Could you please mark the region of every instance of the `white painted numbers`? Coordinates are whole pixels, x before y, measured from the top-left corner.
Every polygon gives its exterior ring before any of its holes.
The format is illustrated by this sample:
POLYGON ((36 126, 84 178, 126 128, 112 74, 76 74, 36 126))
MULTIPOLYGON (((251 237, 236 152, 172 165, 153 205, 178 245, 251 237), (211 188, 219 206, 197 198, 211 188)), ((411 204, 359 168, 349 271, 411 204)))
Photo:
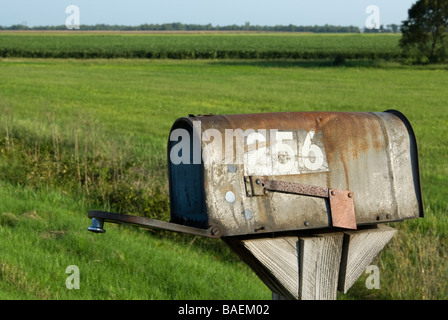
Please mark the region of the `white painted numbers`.
POLYGON ((328 171, 328 165, 322 140, 322 132, 299 130, 274 130, 272 129, 263 133, 259 131, 251 134, 247 137, 247 151, 244 155, 244 175, 292 175, 306 173, 314 173, 328 171))
POLYGON ((315 132, 313 131, 309 131, 306 136, 302 149, 302 156, 304 167, 311 171, 321 171, 322 167, 326 164, 325 161, 325 157, 323 153, 322 148, 317 145, 313 143, 315 132))
POLYGON ((271 129, 225 129, 224 133, 212 127, 202 132, 200 121, 193 121, 194 130, 190 132, 182 128, 177 128, 170 133, 170 140, 173 144, 170 150, 170 160, 172 164, 200 164, 202 160, 205 165, 218 164, 236 165, 244 164, 244 175, 292 175, 306 173, 314 173, 328 171, 328 164, 324 149, 322 132, 308 131, 300 129, 285 130, 271 129), (201 160, 201 146, 203 147, 201 160))

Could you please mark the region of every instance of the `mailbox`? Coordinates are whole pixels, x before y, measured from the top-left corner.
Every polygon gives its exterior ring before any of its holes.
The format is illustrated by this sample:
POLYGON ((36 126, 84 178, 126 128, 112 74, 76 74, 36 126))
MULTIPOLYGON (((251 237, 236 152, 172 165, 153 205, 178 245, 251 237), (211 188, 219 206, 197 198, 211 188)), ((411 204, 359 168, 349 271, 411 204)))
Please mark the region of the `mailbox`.
POLYGON ((337 290, 346 292, 374 258, 394 235, 396 231, 383 223, 423 217, 416 138, 409 122, 403 114, 392 109, 384 112, 295 112, 225 115, 192 115, 175 121, 170 132, 167 149, 169 178, 171 222, 135 216, 97 211, 88 211, 92 222, 89 232, 104 233, 104 222, 121 223, 223 239, 255 272, 275 295, 293 299, 335 299, 337 290))
POLYGON ((167 222, 146 218, 94 211, 89 212, 89 217, 95 219, 90 231, 103 233, 102 223, 106 221, 139 225, 212 237, 232 236, 300 230, 307 230, 335 228, 355 229, 359 226, 398 221, 424 216, 420 185, 417 144, 413 129, 404 115, 396 110, 389 110, 384 112, 287 112, 231 115, 194 115, 176 120, 171 129, 167 148, 169 176, 171 221, 167 222))
POLYGON ((293 112, 258 114, 192 116, 178 119, 172 127, 168 147, 171 218, 172 222, 199 228, 218 227, 223 236, 230 236, 272 232, 335 227, 354 229, 358 226, 416 218, 423 215, 416 140, 411 126, 405 116, 397 111, 391 110, 384 112, 349 113, 337 112, 293 112))

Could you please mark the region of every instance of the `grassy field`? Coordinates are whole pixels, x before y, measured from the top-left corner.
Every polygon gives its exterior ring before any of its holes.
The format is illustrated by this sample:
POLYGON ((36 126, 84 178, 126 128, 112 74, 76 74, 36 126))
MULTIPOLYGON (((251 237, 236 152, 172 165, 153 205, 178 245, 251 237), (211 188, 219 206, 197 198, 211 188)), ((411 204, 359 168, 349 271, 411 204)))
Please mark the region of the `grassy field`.
POLYGON ((0 233, 2 248, 0 256, 0 299, 45 299, 206 299, 266 299, 270 297, 264 286, 246 266, 236 260, 228 261, 223 260, 223 256, 204 247, 152 236, 146 232, 113 225, 107 226, 107 233, 103 236, 89 233, 86 228, 89 224, 85 217, 86 207, 57 190, 44 190, 36 191, 0 183, 1 206, 0 233), (66 280, 70 273, 66 273, 66 267, 76 265, 79 269, 79 289, 67 289, 66 280))
POLYGON ((340 68, 326 61, 188 60, 97 59, 93 60, 8 58, 0 60, 0 243, 0 299, 270 299, 270 293, 260 280, 219 241, 108 225, 106 235, 89 234, 85 229, 89 224, 86 214, 90 208, 117 210, 168 220, 168 199, 166 161, 166 145, 171 124, 178 118, 190 114, 222 114, 285 111, 382 111, 392 108, 402 111, 412 123, 419 143, 421 176, 426 218, 393 225, 399 232, 375 261, 381 272, 381 290, 366 290, 363 276, 343 299, 448 299, 448 206, 445 198, 448 193, 448 111, 447 106, 448 68, 444 66, 404 66, 394 62, 348 61, 340 68), (79 290, 68 290, 65 285, 68 265, 78 265, 81 277, 79 290))
POLYGON ((72 32, 28 32, 22 33, 0 32, 0 57, 61 58, 149 58, 198 59, 331 59, 341 55, 346 59, 372 59, 376 58, 389 59, 396 59, 401 57, 401 52, 398 46, 400 36, 396 34, 328 34, 276 33, 244 33, 232 34, 226 33, 212 34, 208 33, 204 34, 190 33, 185 34, 147 33, 110 33, 84 32, 80 33, 72 32))

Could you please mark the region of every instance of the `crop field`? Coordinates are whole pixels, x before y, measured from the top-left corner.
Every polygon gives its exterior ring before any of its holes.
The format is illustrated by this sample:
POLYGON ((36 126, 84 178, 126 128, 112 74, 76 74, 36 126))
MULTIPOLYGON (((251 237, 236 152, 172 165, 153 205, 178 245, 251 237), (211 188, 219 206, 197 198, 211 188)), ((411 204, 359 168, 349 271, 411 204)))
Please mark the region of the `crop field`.
POLYGON ((295 51, 293 43, 301 43, 300 52, 328 52, 345 50, 355 55, 364 52, 400 52, 389 41, 397 43, 399 37, 385 34, 375 38, 371 35, 237 35, 147 35, 67 34, 0 33, 0 88, 0 276, 0 299, 271 299, 271 291, 220 241, 159 231, 149 231, 109 224, 105 235, 88 233, 87 210, 94 209, 117 211, 169 220, 169 206, 166 149, 170 127, 176 119, 191 114, 227 114, 284 111, 382 111, 393 108, 402 111, 413 125, 418 140, 425 218, 390 225, 399 231, 374 262, 381 271, 381 289, 367 290, 364 274, 342 299, 448 299, 448 159, 448 69, 447 65, 413 66, 383 59, 347 60, 342 66, 334 66, 328 55, 319 59, 229 59, 161 59, 124 59, 123 52, 135 52, 157 46, 159 51, 179 49, 199 52, 202 47, 214 50, 212 42, 228 51, 245 49, 260 52, 279 49, 280 42, 285 53, 295 51), (80 269, 80 288, 69 290, 66 286, 66 268, 73 265, 80 269), (115 59, 92 58, 91 53, 100 51, 116 52, 115 59), (81 59, 55 57, 57 52, 70 56, 74 52, 90 52, 81 59), (22 52, 35 52, 37 59, 22 52), (351 42, 344 47, 340 38, 351 42))
POLYGON ((99 34, 95 32, 79 33, 44 33, 40 32, 16 33, 2 32, 0 36, 0 57, 61 58, 159 58, 182 59, 328 59, 340 55, 347 59, 372 59, 377 58, 392 59, 401 57, 401 52, 398 47, 399 36, 395 34, 372 35, 362 34, 334 34, 260 33, 253 33, 231 34, 226 33, 212 34, 164 34, 130 33, 119 34, 113 33, 99 34))

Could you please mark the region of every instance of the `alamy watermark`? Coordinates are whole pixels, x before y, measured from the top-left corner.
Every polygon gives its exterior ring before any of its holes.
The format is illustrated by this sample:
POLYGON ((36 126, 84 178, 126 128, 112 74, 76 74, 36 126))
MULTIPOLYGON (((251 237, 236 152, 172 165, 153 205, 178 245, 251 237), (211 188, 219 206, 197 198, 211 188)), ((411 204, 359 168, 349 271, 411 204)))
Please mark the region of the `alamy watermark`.
MULTIPOLYGON (((369 274, 365 282, 366 288, 370 290, 375 289, 380 289, 380 272, 378 266, 374 265, 370 265, 366 268, 365 273, 369 274)), ((76 289, 80 289, 80 271, 78 266, 74 265, 69 265, 65 271, 66 274, 70 274, 66 279, 66 288, 69 290, 76 289)))
POLYGON ((66 268, 65 272, 66 274, 70 274, 66 279, 66 288, 70 290, 75 289, 80 289, 80 274, 79 267, 75 265, 70 265, 66 268))
POLYGON ((369 275, 366 280, 365 284, 366 288, 370 290, 373 289, 380 289, 380 272, 378 266, 374 265, 369 265, 366 269, 365 273, 369 274, 369 275))
POLYGON ((70 5, 66 7, 66 14, 70 14, 69 15, 66 19, 66 28, 71 30, 74 29, 80 29, 80 11, 78 6, 74 5, 70 5))
POLYGON ((193 127, 191 131, 183 128, 174 129, 170 135, 170 142, 169 159, 173 165, 186 164, 200 164, 209 165, 213 164, 244 165, 245 175, 284 175, 321 172, 328 171, 328 164, 324 148, 322 132, 317 132, 313 130, 291 129, 244 129, 239 128, 219 130, 215 128, 209 128, 203 131, 201 121, 193 121, 193 127))
MULTIPOLYGON (((366 7, 365 13, 369 15, 365 21, 365 27, 370 30, 375 29, 380 29, 381 24, 380 21, 380 8, 376 5, 370 5, 366 7)), ((66 7, 65 13, 69 15, 66 19, 66 23, 65 24, 67 29, 71 30, 76 29, 80 29, 80 8, 76 5, 70 5, 66 7)))
POLYGON ((378 6, 374 5, 370 5, 366 7, 365 13, 369 15, 365 21, 365 27, 370 30, 375 29, 380 29, 381 24, 380 23, 380 10, 378 6))

